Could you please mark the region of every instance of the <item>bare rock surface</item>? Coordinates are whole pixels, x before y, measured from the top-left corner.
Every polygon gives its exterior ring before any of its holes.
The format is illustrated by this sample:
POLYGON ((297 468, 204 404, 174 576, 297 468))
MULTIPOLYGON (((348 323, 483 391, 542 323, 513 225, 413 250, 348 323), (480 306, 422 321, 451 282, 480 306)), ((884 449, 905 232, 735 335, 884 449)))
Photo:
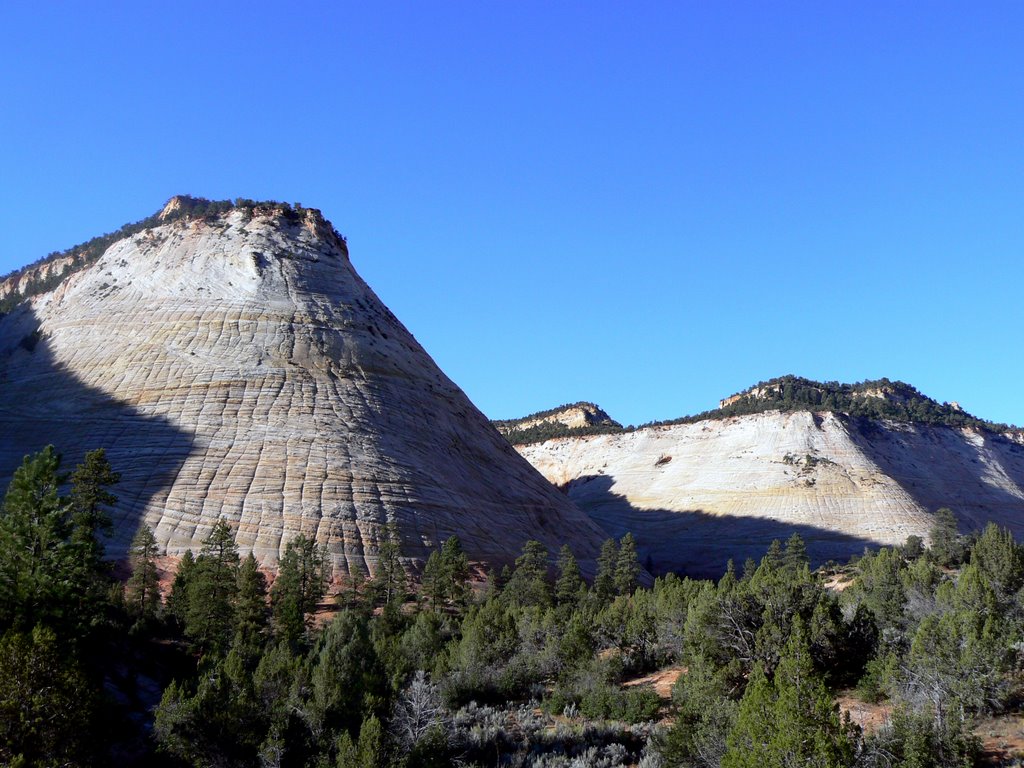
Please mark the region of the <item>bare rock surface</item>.
POLYGON ((122 472, 111 553, 122 556, 140 521, 147 522, 170 557, 198 547, 220 516, 236 529, 239 546, 272 567, 289 539, 303 532, 328 546, 337 576, 373 568, 382 524, 398 523, 404 552, 414 567, 447 536, 458 535, 471 559, 498 564, 512 561, 527 538, 540 539, 552 552, 570 540, 586 567, 591 564, 602 532, 509 446, 353 270, 345 243, 316 211, 234 211, 208 219, 180 219, 115 242, 98 261, 0 319, 0 477, 8 478, 26 453, 54 442, 69 468, 90 448, 105 447, 114 468, 122 472))
POLYGON ((955 511, 963 531, 980 528, 990 519, 1024 537, 1024 447, 1014 440, 985 431, 846 417, 838 413, 773 412, 641 429, 624 434, 563 438, 518 447, 518 451, 613 536, 630 530, 638 540, 641 555, 653 571, 681 570, 704 575, 721 573, 728 558, 735 558, 738 568, 746 557, 760 558, 772 539, 801 533, 815 562, 845 559, 869 545, 901 545, 909 535, 927 536, 935 510, 945 505, 955 511))

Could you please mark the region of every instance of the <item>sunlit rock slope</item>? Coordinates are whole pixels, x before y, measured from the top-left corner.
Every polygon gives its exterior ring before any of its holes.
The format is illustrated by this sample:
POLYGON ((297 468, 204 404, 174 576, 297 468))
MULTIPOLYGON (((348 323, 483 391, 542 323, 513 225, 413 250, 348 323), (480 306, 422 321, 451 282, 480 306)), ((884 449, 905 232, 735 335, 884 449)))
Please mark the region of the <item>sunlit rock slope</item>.
POLYGON ((632 531, 639 541, 641 554, 654 571, 681 569, 700 574, 720 573, 729 557, 741 565, 745 557, 760 557, 773 538, 785 538, 796 530, 806 539, 814 561, 844 560, 869 545, 903 543, 909 534, 927 536, 935 509, 946 505, 954 510, 964 531, 975 529, 992 519, 1024 538, 1024 447, 1016 440, 980 428, 920 424, 813 411, 768 412, 668 426, 655 426, 621 434, 563 438, 519 447, 518 451, 612 535, 632 531))
POLYGON ((239 545, 272 566, 288 540, 301 532, 329 546, 336 576, 373 567, 382 524, 397 522, 404 552, 414 568, 443 539, 457 534, 472 559, 492 563, 510 562, 528 538, 539 539, 553 551, 570 539, 587 567, 600 541, 600 530, 510 447, 354 271, 343 240, 317 211, 270 205, 230 207, 213 215, 183 216, 179 198, 166 207, 162 223, 115 242, 97 261, 66 278, 57 288, 18 306, 0 321, 0 477, 8 478, 24 454, 52 441, 71 465, 88 449, 103 446, 122 477, 111 552, 122 555, 140 520, 150 524, 170 556, 198 546, 220 516, 236 528, 239 545))

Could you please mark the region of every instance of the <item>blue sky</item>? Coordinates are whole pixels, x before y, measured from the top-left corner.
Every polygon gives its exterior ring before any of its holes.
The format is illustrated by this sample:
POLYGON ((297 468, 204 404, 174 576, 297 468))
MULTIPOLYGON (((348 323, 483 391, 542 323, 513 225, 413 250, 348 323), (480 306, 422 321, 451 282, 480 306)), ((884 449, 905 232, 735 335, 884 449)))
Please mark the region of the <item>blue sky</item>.
POLYGON ((847 381, 889 376, 993 420, 1024 423, 1021 288, 1024 284, 1024 5, 1017 3, 567 3, 26 3, 13 0, 0 8, 0 273, 150 214, 173 194, 280 199, 320 208, 346 236, 356 268, 455 381, 491 417, 510 417, 580 399, 595 400, 625 424, 695 413, 759 380, 786 373, 847 381))

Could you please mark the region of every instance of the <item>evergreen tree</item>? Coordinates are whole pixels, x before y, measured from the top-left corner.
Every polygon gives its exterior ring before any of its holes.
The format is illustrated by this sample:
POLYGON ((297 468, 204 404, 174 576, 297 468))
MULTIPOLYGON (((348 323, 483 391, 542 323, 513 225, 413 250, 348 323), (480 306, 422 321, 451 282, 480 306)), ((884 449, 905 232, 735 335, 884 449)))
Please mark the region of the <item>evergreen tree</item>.
POLYGON ((225 651, 232 636, 234 621, 235 598, 237 594, 239 557, 233 534, 226 521, 220 518, 204 541, 200 555, 196 559, 194 569, 187 582, 187 605, 185 617, 185 634, 205 652, 219 653, 225 651))
POLYGON ((104 560, 104 547, 99 536, 112 532, 112 522, 106 509, 116 504, 117 498, 107 489, 120 481, 120 475, 112 470, 103 448, 86 453, 83 461, 71 475, 69 544, 72 558, 72 572, 70 576, 75 585, 73 615, 78 635, 103 622, 107 604, 107 597, 112 584, 110 563, 104 560))
POLYGON ((271 601, 275 626, 281 637, 293 647, 297 647, 304 635, 310 620, 326 590, 328 565, 326 548, 317 546, 315 541, 302 535, 288 542, 280 563, 277 577, 271 590, 271 601))
POLYGON ((744 562, 742 578, 743 581, 747 581, 751 579, 757 570, 758 564, 753 558, 747 557, 744 562))
POLYGON ((783 566, 792 570, 798 570, 809 566, 809 558, 805 544, 801 536, 795 531, 787 541, 784 553, 782 557, 783 566))
POLYGON ((470 575, 469 562, 467 557, 463 551, 458 537, 454 535, 445 540, 442 546, 440 558, 440 566, 444 591, 444 598, 456 606, 460 606, 465 603, 467 596, 467 587, 470 575))
POLYGON ((366 618, 349 611, 341 611, 321 632, 307 659, 310 667, 309 694, 305 715, 314 739, 318 740, 331 733, 339 733, 342 729, 353 733, 366 715, 371 714, 384 699, 386 684, 372 643, 366 618))
POLYGON ((521 556, 516 560, 514 570, 502 593, 502 597, 506 602, 523 606, 535 606, 546 607, 551 605, 552 600, 551 589, 547 579, 548 566, 547 561, 548 552, 541 543, 535 540, 529 540, 524 545, 521 556))
POLYGON ((942 507, 935 513, 934 520, 929 536, 931 543, 930 552, 938 564, 942 566, 955 566, 963 561, 965 550, 963 539, 959 534, 957 521, 954 513, 948 508, 942 507))
POLYGON ((87 453, 82 462, 71 475, 72 541, 78 550, 77 555, 90 570, 100 571, 104 549, 98 537, 102 534, 109 534, 112 530, 112 523, 106 508, 116 505, 117 499, 108 489, 120 481, 120 474, 113 470, 102 447, 87 453))
POLYGON ((889 768, 960 768, 977 765, 980 751, 980 740, 969 731, 969 725, 956 719, 943 729, 936 728, 932 712, 927 707, 916 711, 902 705, 897 705, 888 723, 865 740, 860 763, 867 766, 885 766, 889 768))
POLYGON ((180 627, 184 627, 188 609, 188 586, 194 574, 196 561, 191 550, 187 550, 179 561, 171 588, 166 601, 166 612, 177 622, 180 627))
POLYGON ((845 768, 853 763, 857 738, 857 731, 848 718, 843 718, 821 679, 815 673, 802 623, 797 620, 773 678, 769 678, 760 665, 755 668, 739 706, 735 725, 727 738, 727 750, 722 760, 722 768, 785 768, 789 766, 811 766, 817 768, 845 768))
POLYGON ((906 565, 899 553, 889 548, 884 548, 873 554, 866 554, 857 562, 859 573, 851 590, 851 595, 859 598, 873 613, 881 630, 886 631, 895 639, 896 633, 902 631, 907 597, 902 578, 906 565))
POLYGON ((659 750, 667 765, 708 768, 719 765, 726 750, 726 741, 735 721, 737 706, 731 695, 732 683, 726 670, 718 670, 710 660, 694 658, 687 674, 681 676, 673 688, 673 699, 677 706, 677 717, 671 728, 661 736, 659 750))
POLYGON ((431 552, 424 567, 422 578, 422 590, 424 595, 429 601, 432 608, 436 610, 443 606, 445 593, 441 563, 441 552, 436 550, 431 552))
POLYGON ((347 587, 343 592, 339 592, 336 596, 336 601, 341 605, 347 605, 347 607, 356 608, 362 607, 366 600, 366 595, 367 577, 361 568, 357 567, 353 568, 350 567, 347 587))
POLYGON ((92 763, 91 722, 97 703, 94 689, 64 644, 60 643, 52 630, 38 626, 28 634, 10 631, 0 637, 0 763, 6 766, 59 766, 88 765, 92 763))
POLYGON ((75 566, 73 552, 67 541, 69 504, 57 492, 64 479, 59 473, 60 457, 51 444, 35 455, 25 457, 9 484, 0 516, 0 628, 14 626, 28 630, 41 621, 53 622, 64 618, 69 609, 70 591, 75 585, 72 573, 75 566))
POLYGON ((160 604, 159 579, 156 561, 159 552, 153 532, 148 525, 142 524, 134 536, 129 553, 131 573, 125 588, 125 596, 126 606, 130 614, 138 620, 145 621, 155 617, 160 604))
POLYGON ((242 561, 238 574, 238 592, 236 602, 235 636, 232 645, 236 648, 243 649, 244 653, 255 655, 262 649, 266 638, 268 623, 267 588, 266 576, 260 570, 254 555, 250 552, 242 561))
POLYGON ((1024 584, 1024 550, 1016 542, 1011 532, 993 523, 989 523, 971 549, 970 562, 977 569, 991 587, 1000 603, 1005 607, 1024 584))
POLYGON ((614 583, 616 593, 620 595, 631 595, 638 585, 640 570, 637 554, 635 541, 631 533, 626 533, 619 542, 619 547, 615 570, 614 583))
POLYGON ((602 603, 610 601, 615 595, 616 591, 615 578, 618 562, 618 548, 614 539, 610 538, 603 543, 597 563, 597 573, 593 585, 593 591, 595 595, 602 603))
POLYGON ((556 565, 558 571, 558 575, 555 586, 555 600, 558 605, 574 607, 578 604, 581 593, 585 588, 585 586, 578 563, 569 545, 563 545, 559 553, 556 565))
POLYGON ((405 572, 401 562, 400 541, 400 536, 396 523, 387 523, 381 530, 381 536, 378 542, 378 552, 377 565, 372 582, 372 589, 377 598, 387 605, 393 601, 404 602, 407 595, 407 585, 405 572))
POLYGON ((777 569, 783 566, 784 562, 784 557, 782 547, 780 541, 776 539, 771 542, 767 552, 761 562, 761 566, 770 569, 777 569))
POLYGON ((450 603, 458 607, 465 602, 469 572, 469 564, 458 537, 452 536, 445 540, 440 551, 432 552, 427 561, 422 578, 423 592, 430 601, 432 607, 436 609, 450 603))
POLYGON ((385 761, 383 728, 379 719, 371 713, 363 721, 360 728, 358 741, 356 747, 357 762, 353 768, 383 768, 385 761))
POLYGON ((921 556, 925 552, 923 539, 919 536, 911 534, 907 538, 902 548, 902 554, 908 560, 915 560, 921 556))

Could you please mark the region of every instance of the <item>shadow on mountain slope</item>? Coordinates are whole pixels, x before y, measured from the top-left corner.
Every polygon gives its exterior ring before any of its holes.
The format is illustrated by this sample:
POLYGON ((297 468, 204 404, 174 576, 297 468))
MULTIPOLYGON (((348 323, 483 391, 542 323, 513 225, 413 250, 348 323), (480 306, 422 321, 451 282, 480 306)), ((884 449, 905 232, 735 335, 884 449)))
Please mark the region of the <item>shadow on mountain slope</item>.
MULTIPOLYGON (((63 455, 62 468, 70 472, 89 450, 103 447, 113 468, 121 474, 121 481, 113 490, 118 499, 113 512, 114 532, 107 544, 108 556, 123 558, 147 507, 170 487, 191 450, 193 439, 162 417, 147 414, 130 405, 117 401, 97 388, 87 385, 57 361, 30 305, 24 303, 0 320, 0 489, 5 489, 24 456, 51 444, 63 455)), ((99 376, 120 376, 120 371, 98 371, 99 376)))
POLYGON ((747 557, 759 561, 775 538, 785 542, 795 531, 805 540, 813 568, 830 560, 845 562, 851 555, 863 553, 865 548, 882 546, 875 541, 809 525, 793 524, 766 518, 713 515, 700 510, 682 511, 636 508, 624 496, 612 492, 613 478, 605 475, 588 475, 572 481, 566 490, 570 498, 611 536, 619 538, 629 531, 636 540, 641 563, 654 575, 674 572, 700 578, 716 578, 724 574, 728 559, 733 559, 739 571, 747 557))
POLYGON ((1000 435, 980 431, 966 435, 962 430, 944 426, 899 425, 889 430, 866 418, 847 418, 845 424, 851 439, 882 472, 895 480, 918 505, 931 513, 942 507, 949 507, 956 513, 962 532, 977 531, 990 521, 1011 529, 1018 539, 1024 538, 1024 447, 1000 435))

